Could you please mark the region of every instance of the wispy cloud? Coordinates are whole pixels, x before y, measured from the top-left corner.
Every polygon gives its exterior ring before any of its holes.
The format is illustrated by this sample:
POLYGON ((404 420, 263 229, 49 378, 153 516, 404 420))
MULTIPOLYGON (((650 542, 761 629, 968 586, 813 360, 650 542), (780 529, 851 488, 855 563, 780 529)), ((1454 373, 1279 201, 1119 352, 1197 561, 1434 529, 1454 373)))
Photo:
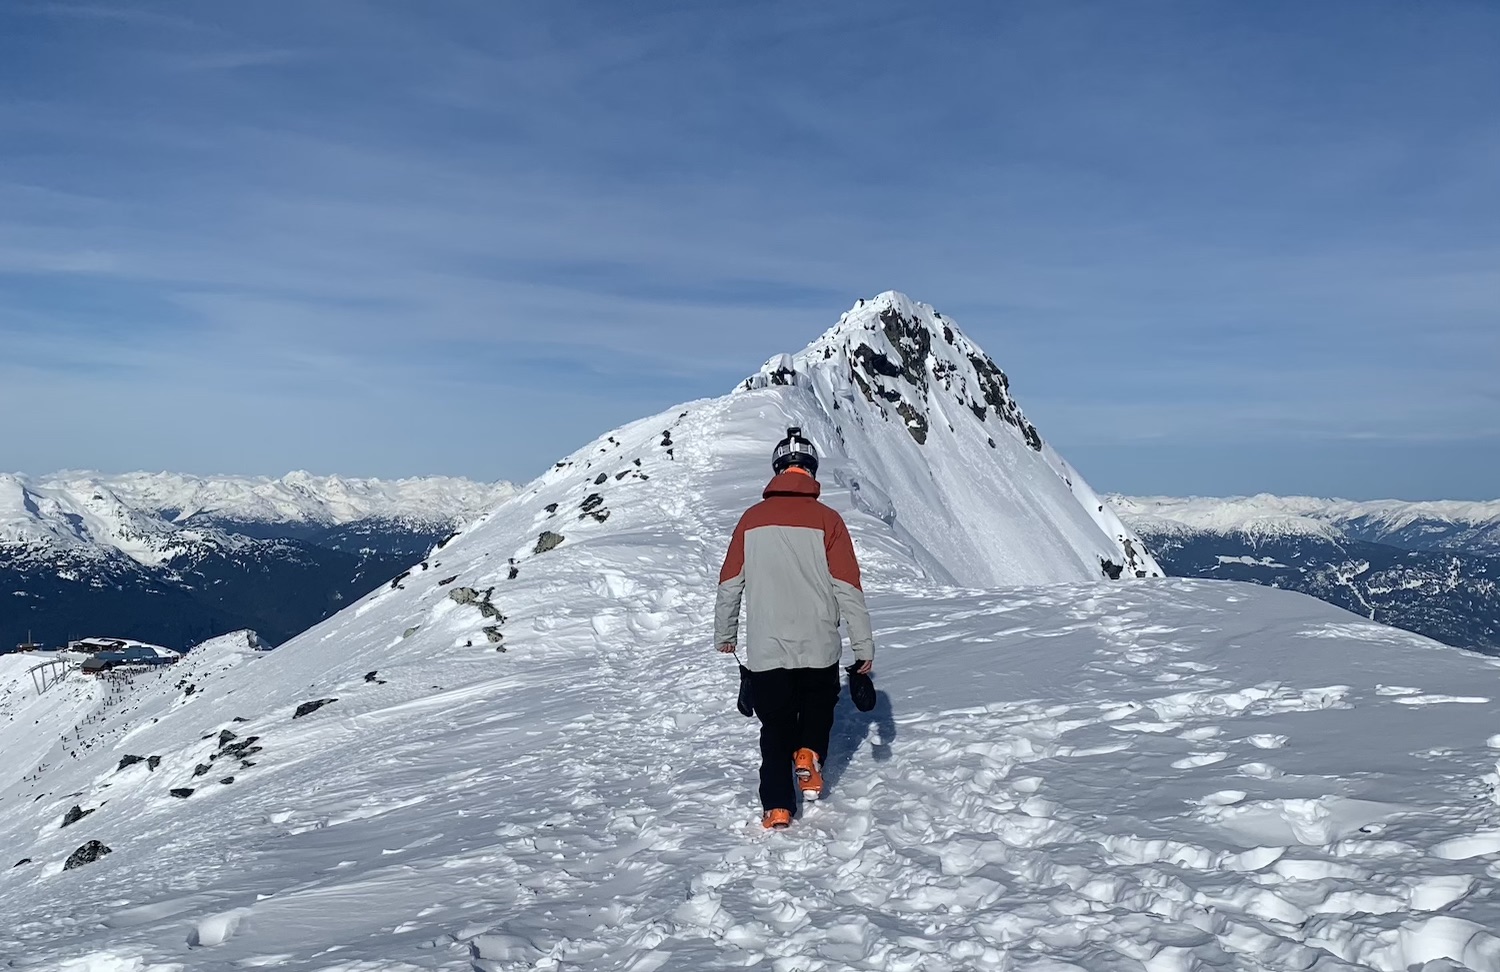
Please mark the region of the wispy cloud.
MULTIPOLYGON (((336 0, 232 7, 28 5, 0 15, 0 125, 15 136, 0 153, 0 360, 53 387, 176 388, 207 395, 219 375, 233 383, 247 465, 286 467, 279 425, 254 432, 254 389, 265 389, 267 414, 299 404, 323 426, 390 406, 393 387, 418 388, 429 420, 481 395, 554 401, 486 471, 519 477, 624 414, 722 390, 773 352, 801 347, 857 297, 896 286, 951 313, 1012 372, 1023 402, 1059 445, 1224 438, 1276 459, 1275 440, 1486 434, 1500 314, 1500 200, 1491 177, 1500 148, 1485 107, 1500 90, 1490 39, 1500 40, 1500 14, 1452 4, 1415 13, 1287 8, 1284 22, 1076 6, 916 8, 895 4, 662 5, 649 10, 564 2, 523 10, 480 3, 433 6, 336 0)), ((60 464, 89 466, 102 441, 80 406, 60 464)), ((11 430, 0 447, 43 465, 42 437, 11 430)), ((457 434, 447 439, 455 464, 473 462, 457 434)), ((177 465, 194 465, 192 439, 182 439, 177 465)))

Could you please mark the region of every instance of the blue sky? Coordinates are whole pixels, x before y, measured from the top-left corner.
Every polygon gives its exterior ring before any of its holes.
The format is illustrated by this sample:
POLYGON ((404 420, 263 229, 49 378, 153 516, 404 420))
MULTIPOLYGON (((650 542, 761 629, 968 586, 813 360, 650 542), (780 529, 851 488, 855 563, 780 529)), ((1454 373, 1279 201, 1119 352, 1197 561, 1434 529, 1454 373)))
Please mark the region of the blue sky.
POLYGON ((100 5, 20 2, 0 7, 0 469, 40 473, 57 467, 275 473, 293 468, 381 476, 439 473, 524 479, 605 429, 687 399, 722 393, 773 353, 801 348, 859 297, 897 288, 953 317, 1010 372, 1018 398, 1044 434, 1102 490, 1166 493, 1313 492, 1357 497, 1482 498, 1500 494, 1500 4, 1474 2, 720 3, 288 2, 100 5))

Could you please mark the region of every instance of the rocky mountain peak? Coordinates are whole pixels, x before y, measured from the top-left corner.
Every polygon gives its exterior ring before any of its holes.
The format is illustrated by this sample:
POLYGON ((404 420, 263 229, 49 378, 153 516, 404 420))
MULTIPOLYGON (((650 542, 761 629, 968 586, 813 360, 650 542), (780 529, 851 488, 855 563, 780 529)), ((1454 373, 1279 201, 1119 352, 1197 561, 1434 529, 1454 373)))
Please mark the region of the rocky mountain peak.
POLYGON ((743 384, 747 388, 796 383, 796 375, 833 367, 843 373, 867 402, 883 414, 896 413, 918 445, 925 445, 933 423, 934 396, 941 393, 946 401, 958 403, 984 425, 996 420, 1010 427, 1032 450, 1041 451, 1042 439, 1010 394, 1008 377, 985 352, 939 311, 898 292, 886 291, 871 299, 861 299, 827 332, 797 355, 779 355, 743 384))

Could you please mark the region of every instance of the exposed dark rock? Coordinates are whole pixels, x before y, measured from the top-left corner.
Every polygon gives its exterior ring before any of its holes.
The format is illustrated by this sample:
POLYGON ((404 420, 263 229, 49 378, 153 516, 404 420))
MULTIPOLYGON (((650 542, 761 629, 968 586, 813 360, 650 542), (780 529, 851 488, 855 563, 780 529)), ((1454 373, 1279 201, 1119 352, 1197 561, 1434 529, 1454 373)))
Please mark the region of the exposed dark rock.
POLYGON ((990 448, 997 448, 997 445, 994 439, 991 437, 987 438, 987 442, 990 448))
POLYGON ((174 788, 169 791, 169 795, 175 798, 185 799, 189 797, 195 792, 193 788, 174 788))
POLYGON ((337 701, 337 698, 325 698, 302 703, 296 709, 292 718, 297 719, 314 712, 326 705, 337 701))
POLYGON ((850 375, 860 389, 866 400, 873 404, 874 398, 869 384, 857 368, 851 367, 850 375))
POLYGON ((82 809, 79 805, 73 805, 65 814, 61 824, 61 828, 65 828, 91 814, 96 810, 93 808, 86 810, 82 809))
POLYGON ((594 485, 601 485, 608 480, 608 473, 600 473, 594 480, 594 485))
POLYGON ((200 763, 195 766, 192 776, 196 778, 204 775, 209 772, 212 767, 210 763, 200 763))
POLYGON ((147 758, 148 770, 154 771, 161 762, 162 757, 154 755, 147 758))
POLYGON ((23 858, 15 863, 12 867, 12 869, 34 862, 32 858, 23 858))
POLYGON ((230 730, 226 729, 221 731, 218 737, 218 745, 221 750, 229 743, 238 738, 237 734, 230 730))
POLYGON ((385 684, 385 681, 378 678, 378 669, 365 674, 364 679, 365 683, 370 683, 385 684))
POLYGON ((1105 558, 1100 557, 1100 562, 1102 571, 1105 577, 1112 580, 1119 580, 1124 569, 1123 565, 1117 564, 1105 558))
POLYGON ((221 779, 219 782, 225 785, 232 784, 235 780, 235 776, 229 776, 221 779))
POLYGON ((904 401, 896 403, 896 410, 902 417, 909 432, 918 445, 922 445, 926 442, 929 428, 926 416, 904 401))
POLYGON ((502 624, 505 620, 505 616, 489 601, 495 588, 491 587, 482 593, 467 587, 455 588, 448 596, 458 604, 475 606, 484 617, 497 620, 502 624))
POLYGON ((554 502, 546 505, 543 510, 549 514, 553 514, 557 511, 559 504, 554 502))
POLYGON ((246 717, 241 717, 235 716, 231 721, 235 723, 244 723, 249 721, 246 717))
POLYGON ((581 502, 580 508, 585 514, 603 505, 605 501, 601 493, 592 493, 581 502))
POLYGON ((509 580, 513 580, 517 578, 519 574, 519 569, 515 562, 514 558, 510 558, 509 567, 507 578, 509 580))
POLYGON ((792 369, 780 365, 776 370, 770 373, 769 378, 769 384, 776 386, 796 385, 797 373, 792 369))
POLYGON ((121 759, 117 767, 117 772, 127 768, 138 763, 146 761, 144 757, 132 755, 124 755, 121 759))
POLYGON ((459 575, 453 575, 438 581, 438 586, 446 586, 457 580, 459 575))
POLYGON ((493 644, 499 644, 503 642, 504 636, 498 625, 491 625, 481 629, 486 636, 489 642, 493 644))
POLYGON ((866 344, 861 344, 853 351, 852 356, 861 371, 894 378, 902 376, 902 368, 882 352, 877 351, 866 344))
POLYGON ((420 625, 414 625, 405 629, 402 634, 402 639, 406 639, 411 637, 420 629, 420 625))
POLYGON ((565 538, 560 534, 555 533, 551 531, 544 531, 540 534, 534 549, 534 554, 541 554, 554 549, 562 543, 563 543, 565 538))
POLYGON ((390 589, 399 589, 401 586, 400 582, 410 576, 410 570, 403 571, 391 580, 390 585, 390 589))
POLYGON ((67 859, 64 865, 64 870, 71 870, 96 861, 112 852, 112 849, 97 840, 91 840, 75 850, 67 859))
POLYGON ((925 365, 931 353, 931 332, 914 319, 907 319, 893 308, 888 308, 881 313, 880 317, 886 337, 902 357, 902 373, 912 385, 926 388, 925 365))

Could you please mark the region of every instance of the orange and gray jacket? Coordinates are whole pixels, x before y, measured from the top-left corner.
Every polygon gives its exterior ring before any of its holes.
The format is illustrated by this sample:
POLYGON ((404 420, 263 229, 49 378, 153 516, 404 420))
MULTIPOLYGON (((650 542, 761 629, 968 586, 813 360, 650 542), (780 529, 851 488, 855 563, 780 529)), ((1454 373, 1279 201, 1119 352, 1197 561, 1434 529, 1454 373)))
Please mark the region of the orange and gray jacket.
POLYGON ((715 643, 744 646, 746 666, 755 672, 781 668, 823 668, 840 662, 840 618, 847 625, 853 654, 860 660, 872 660, 874 649, 870 621, 861 586, 860 573, 846 525, 838 513, 817 500, 821 489, 814 477, 790 470, 775 477, 765 489, 763 501, 748 509, 737 525, 721 572, 716 604, 715 643))

